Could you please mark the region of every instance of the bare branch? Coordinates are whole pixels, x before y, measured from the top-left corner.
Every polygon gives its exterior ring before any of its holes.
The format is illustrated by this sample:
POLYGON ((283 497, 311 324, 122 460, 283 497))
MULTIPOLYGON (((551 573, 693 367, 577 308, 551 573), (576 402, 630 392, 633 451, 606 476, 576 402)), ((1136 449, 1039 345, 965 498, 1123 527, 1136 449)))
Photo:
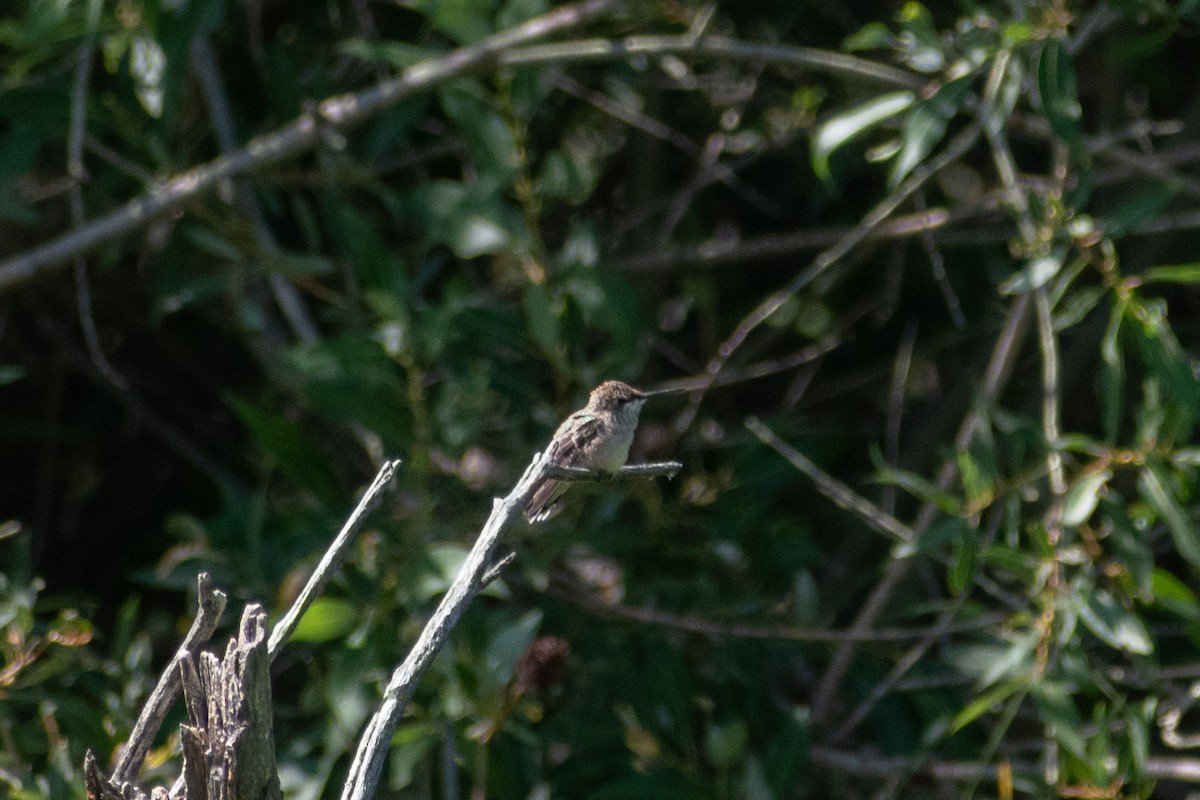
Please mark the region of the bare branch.
POLYGON ((161 183, 119 209, 32 250, 0 262, 0 293, 12 290, 43 271, 64 264, 76 256, 142 227, 160 216, 174 210, 237 175, 279 163, 318 146, 327 130, 346 128, 362 122, 404 98, 491 62, 503 50, 599 18, 616 8, 620 0, 584 0, 578 4, 566 6, 438 58, 412 65, 398 76, 361 91, 326 99, 277 131, 252 140, 244 146, 161 183))
MULTIPOLYGON (((815 765, 866 777, 889 778, 908 775, 913 772, 912 758, 881 756, 874 753, 843 750, 814 745, 809 753, 815 765)), ((930 761, 916 770, 916 774, 942 782, 967 782, 995 780, 998 769, 997 765, 979 761, 930 761)), ((1147 778, 1158 780, 1170 780, 1200 784, 1200 759, 1160 757, 1146 758, 1143 775, 1147 778)), ((1040 772, 1039 764, 1029 761, 1009 761, 1013 773, 1037 777, 1040 772)))
MULTIPOLYGON (((537 454, 507 497, 493 500, 493 509, 480 534, 454 580, 402 664, 395 670, 384 692, 382 703, 368 723, 361 738, 342 793, 343 800, 366 800, 374 795, 387 756, 390 739, 421 678, 436 656, 466 608, 505 559, 495 562, 493 556, 502 534, 512 522, 520 517, 525 506, 551 468, 544 454, 537 454)), ((681 467, 677 463, 628 466, 618 472, 617 476, 633 475, 646 476, 672 474, 681 467)), ((604 476, 597 474, 583 475, 573 472, 557 479, 595 480, 604 476)))
POLYGON ((135 780, 153 740, 180 688, 180 666, 198 647, 209 639, 219 622, 226 603, 226 595, 214 587, 209 573, 201 573, 197 579, 197 615, 171 661, 161 674, 158 683, 143 707, 140 715, 112 773, 114 783, 127 783, 135 780))
POLYGON ((601 482, 618 479, 662 476, 674 478, 682 468, 682 464, 678 462, 662 462, 624 466, 615 473, 606 473, 583 468, 555 465, 546 465, 545 476, 564 481, 588 481, 601 482))
POLYGON ((269 657, 274 660, 282 646, 292 634, 304 613, 325 587, 333 573, 339 568, 354 537, 366 518, 382 499, 384 489, 392 480, 401 461, 395 460, 386 462, 363 495, 359 503, 329 547, 293 604, 271 632, 268 648, 269 657))
POLYGON ((504 65, 531 65, 549 62, 560 63, 625 60, 633 56, 655 56, 670 55, 721 59, 725 61, 743 61, 793 67, 898 87, 919 90, 927 83, 921 76, 878 62, 821 49, 742 41, 719 36, 704 36, 697 39, 689 33, 678 36, 635 36, 620 40, 587 40, 520 47, 500 54, 497 60, 504 65))
MULTIPOLYGON (((920 640, 926 638, 932 630, 941 630, 936 626, 883 628, 857 632, 828 628, 761 624, 725 623, 696 615, 675 614, 659 610, 604 602, 594 597, 581 596, 579 592, 556 590, 551 594, 601 617, 661 626, 718 639, 743 639, 821 643, 838 643, 851 639, 858 642, 887 642, 920 640)), ((964 632, 989 628, 1001 623, 1008 615, 994 614, 974 620, 950 623, 943 632, 964 632)))

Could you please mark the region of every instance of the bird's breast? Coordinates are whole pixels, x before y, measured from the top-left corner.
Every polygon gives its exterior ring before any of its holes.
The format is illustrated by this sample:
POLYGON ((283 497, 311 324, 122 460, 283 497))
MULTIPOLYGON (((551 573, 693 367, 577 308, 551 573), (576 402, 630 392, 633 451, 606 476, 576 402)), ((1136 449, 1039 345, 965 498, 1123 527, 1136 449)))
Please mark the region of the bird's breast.
POLYGON ((634 433, 634 427, 619 425, 614 427, 610 427, 595 439, 590 459, 590 468, 606 472, 614 472, 624 466, 627 460, 634 433))

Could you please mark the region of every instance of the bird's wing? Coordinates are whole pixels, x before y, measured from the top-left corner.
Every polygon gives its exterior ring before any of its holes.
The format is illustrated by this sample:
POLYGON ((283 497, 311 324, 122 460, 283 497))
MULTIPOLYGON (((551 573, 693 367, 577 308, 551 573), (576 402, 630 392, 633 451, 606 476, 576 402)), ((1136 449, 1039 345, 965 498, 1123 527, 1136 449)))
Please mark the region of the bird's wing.
MULTIPOLYGON (((584 443, 596 434, 599 421, 595 416, 584 411, 576 411, 560 426, 553 439, 546 457, 549 463, 558 466, 578 466, 583 454, 584 443)), ((524 508, 524 517, 531 522, 542 522, 552 517, 557 509, 557 501, 568 488, 566 483, 550 478, 543 478, 524 508)))
POLYGON ((600 423, 597 417, 587 411, 577 411, 569 416, 559 428, 554 437, 548 458, 551 464, 570 467, 579 466, 582 459, 585 444, 596 436, 600 423))

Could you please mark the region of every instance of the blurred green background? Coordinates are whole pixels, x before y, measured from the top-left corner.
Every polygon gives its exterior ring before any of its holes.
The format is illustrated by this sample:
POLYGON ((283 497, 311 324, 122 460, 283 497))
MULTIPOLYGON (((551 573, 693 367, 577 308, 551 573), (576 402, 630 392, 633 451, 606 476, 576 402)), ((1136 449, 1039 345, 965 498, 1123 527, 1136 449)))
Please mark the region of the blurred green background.
MULTIPOLYGON (((81 797, 84 750, 109 765, 193 615, 195 574, 207 570, 232 601, 218 644, 249 600, 283 612, 383 459, 404 459, 394 488, 273 670, 280 781, 290 798, 336 797, 360 729, 491 509, 566 414, 602 379, 701 388, 720 353, 720 373, 709 391, 647 407, 633 458, 682 460, 679 478, 576 489, 565 514, 543 527, 509 532, 519 558, 471 609, 422 686, 393 743, 383 797, 428 798, 1188 797, 1200 777, 1191 689, 1200 678, 1197 380, 1200 216, 1200 2, 663 2, 624 7, 553 38, 571 45, 516 66, 492 63, 432 85, 294 158, 243 174, 91 251, 0 289, 0 797, 81 797), (641 36, 641 51, 574 61, 581 39, 641 36), (837 259, 825 254, 863 223, 870 233, 837 259), (770 447, 743 424, 756 415, 781 441, 770 447), (785 286, 744 339, 738 328, 785 286)), ((548 0, 11 0, 0 12, 0 266, 168 180, 290 122, 324 98, 354 91, 551 10, 548 0)), ((175 708, 146 767, 146 786, 177 774, 175 708)))

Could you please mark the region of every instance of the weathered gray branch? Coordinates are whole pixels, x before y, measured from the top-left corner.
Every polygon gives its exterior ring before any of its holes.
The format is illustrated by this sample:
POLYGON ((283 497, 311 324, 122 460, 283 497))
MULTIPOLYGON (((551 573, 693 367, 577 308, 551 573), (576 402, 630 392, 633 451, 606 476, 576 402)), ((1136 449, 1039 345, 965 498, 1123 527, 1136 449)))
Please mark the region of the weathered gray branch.
POLYGON ((661 56, 672 55, 693 58, 719 58, 726 62, 741 61, 792 67, 874 82, 889 86, 920 90, 928 81, 918 74, 874 61, 829 50, 768 43, 743 41, 721 36, 697 36, 685 35, 645 35, 616 40, 597 39, 526 46, 505 51, 497 58, 500 64, 528 66, 534 64, 609 61, 639 56, 661 56))
POLYGON ((684 466, 678 462, 659 462, 624 466, 612 474, 581 468, 552 465, 546 465, 545 475, 561 481, 586 481, 601 482, 618 479, 666 476, 672 479, 684 466))
POLYGON ((317 147, 329 130, 355 126, 402 99, 490 62, 503 50, 596 19, 614 10, 620 0, 586 0, 578 4, 561 7, 516 27, 498 33, 439 58, 415 64, 396 77, 364 90, 326 99, 281 129, 253 140, 242 147, 155 186, 148 193, 111 212, 34 249, 0 263, 0 293, 11 290, 46 269, 63 265, 75 256, 142 227, 154 219, 183 205, 235 176, 276 164, 317 147))
POLYGON ((501 535, 511 522, 519 517, 547 467, 539 453, 508 496, 494 501, 492 512, 454 581, 415 643, 406 659, 395 671, 385 690, 382 703, 370 720, 359 743, 342 795, 343 800, 366 800, 374 795, 388 751, 388 745, 397 724, 420 679, 442 647, 450 631, 481 587, 501 535))
POLYGON ((294 631, 304 613, 324 588, 333 573, 341 566, 348 548, 362 523, 383 497, 382 491, 392 480, 401 461, 395 460, 386 462, 364 494, 359 503, 329 547, 293 604, 272 630, 268 650, 272 661, 276 657, 282 646, 294 631))
MULTIPOLYGON (((359 743, 342 795, 343 800, 366 800, 374 795, 387 755, 391 737, 422 676, 434 659, 465 609, 488 580, 495 576, 499 563, 506 563, 507 558, 494 562, 493 554, 503 532, 521 513, 542 478, 548 475, 567 480, 597 480, 611 477, 599 473, 553 467, 539 453, 533 460, 508 496, 494 500, 493 509, 479 536, 446 594, 419 636, 405 660, 394 672, 384 692, 382 703, 369 722, 359 743)), ((615 474, 619 477, 632 476, 674 475, 682 466, 676 463, 625 466, 615 474)))
POLYGON ((184 765, 182 779, 172 791, 171 797, 184 796, 188 798, 274 800, 282 797, 275 763, 266 612, 259 604, 250 604, 244 611, 237 638, 228 643, 224 659, 206 652, 191 660, 183 671, 183 686, 189 712, 189 723, 181 726, 184 765))
POLYGON ((112 774, 112 780, 118 784, 135 781, 148 750, 180 688, 180 666, 199 646, 208 641, 219 622, 226 604, 226 595, 214 587, 209 573, 201 573, 198 577, 197 615, 175 655, 161 675, 158 683, 146 702, 112 774))
MULTIPOLYGON (((245 610, 238 638, 229 643, 224 662, 207 653, 197 654, 197 649, 211 636, 224 609, 227 596, 214 588, 207 572, 198 577, 198 613, 194 623, 146 703, 111 777, 104 776, 91 752, 85 760, 85 777, 90 797, 112 800, 139 800, 147 796, 135 783, 141 764, 182 684, 190 723, 181 727, 181 742, 184 753, 183 771, 168 795, 187 798, 243 797, 266 798, 279 796, 274 760, 268 665, 293 632, 298 621, 344 559, 347 548, 368 514, 377 506, 400 461, 389 461, 381 468, 290 609, 274 628, 268 644, 266 614, 255 604, 245 610), (226 782, 217 794, 221 779, 226 782)), ((153 796, 166 795, 166 789, 156 789, 153 796)))

